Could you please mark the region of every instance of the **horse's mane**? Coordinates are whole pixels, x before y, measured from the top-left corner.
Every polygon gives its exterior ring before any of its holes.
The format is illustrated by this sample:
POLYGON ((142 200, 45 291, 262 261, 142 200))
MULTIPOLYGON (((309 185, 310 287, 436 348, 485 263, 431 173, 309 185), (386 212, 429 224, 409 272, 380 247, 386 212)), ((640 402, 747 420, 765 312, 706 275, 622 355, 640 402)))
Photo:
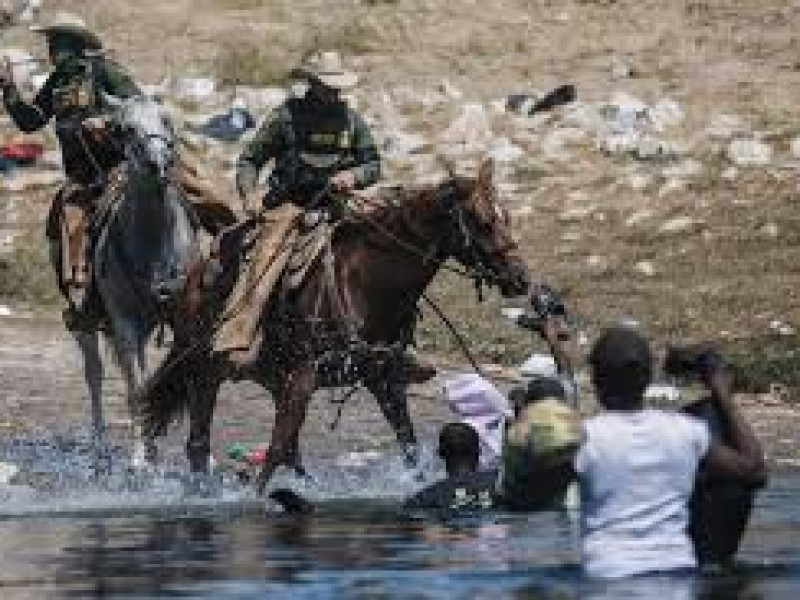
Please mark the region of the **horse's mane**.
POLYGON ((465 189, 470 189, 474 181, 463 177, 450 177, 433 184, 405 186, 396 185, 380 189, 375 196, 361 199, 355 203, 359 214, 347 216, 340 224, 338 235, 345 238, 356 237, 364 239, 378 238, 385 241, 385 236, 376 229, 372 222, 378 224, 381 228, 397 234, 418 229, 414 226, 422 212, 434 210, 463 194, 465 189))

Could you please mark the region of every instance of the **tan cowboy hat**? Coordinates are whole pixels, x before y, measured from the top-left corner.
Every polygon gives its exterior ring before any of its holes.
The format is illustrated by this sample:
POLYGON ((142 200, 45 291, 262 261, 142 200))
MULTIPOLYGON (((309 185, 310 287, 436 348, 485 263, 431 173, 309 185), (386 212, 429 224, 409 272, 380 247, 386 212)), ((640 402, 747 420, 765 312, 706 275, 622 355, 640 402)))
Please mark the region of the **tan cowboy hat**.
POLYGON ((341 57, 337 51, 316 51, 306 57, 298 70, 299 74, 310 79, 315 79, 327 86, 339 90, 351 88, 358 82, 358 76, 353 72, 345 68, 341 57))
POLYGON ((89 28, 83 19, 76 15, 64 12, 58 12, 51 21, 32 26, 29 30, 47 36, 55 34, 63 34, 75 36, 83 41, 87 48, 96 49, 102 48, 102 42, 98 35, 91 30, 89 28))

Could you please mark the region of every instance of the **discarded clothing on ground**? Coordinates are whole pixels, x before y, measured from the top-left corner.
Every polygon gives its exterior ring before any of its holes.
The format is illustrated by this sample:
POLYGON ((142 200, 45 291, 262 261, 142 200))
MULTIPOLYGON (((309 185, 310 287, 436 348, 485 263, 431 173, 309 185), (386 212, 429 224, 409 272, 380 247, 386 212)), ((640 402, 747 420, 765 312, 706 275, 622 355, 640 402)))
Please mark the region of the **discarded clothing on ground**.
POLYGON ((256 123, 255 119, 251 113, 244 107, 233 107, 225 113, 213 116, 203 125, 197 128, 196 132, 210 138, 228 142, 234 142, 239 140, 245 132, 255 127, 256 123))

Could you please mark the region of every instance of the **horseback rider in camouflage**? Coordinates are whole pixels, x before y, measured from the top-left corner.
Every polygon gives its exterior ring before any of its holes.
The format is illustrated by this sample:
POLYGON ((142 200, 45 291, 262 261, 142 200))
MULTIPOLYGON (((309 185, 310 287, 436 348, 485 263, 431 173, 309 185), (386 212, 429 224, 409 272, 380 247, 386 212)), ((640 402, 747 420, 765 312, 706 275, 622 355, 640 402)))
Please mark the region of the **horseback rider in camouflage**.
POLYGON ((319 203, 330 199, 328 192, 348 192, 374 185, 380 178, 380 159, 374 140, 366 123, 341 97, 342 91, 352 88, 358 79, 355 74, 345 69, 338 52, 314 52, 301 64, 300 73, 308 82, 309 87, 304 97, 289 99, 270 114, 254 138, 247 146, 237 162, 237 188, 249 213, 262 208, 273 208, 287 201, 308 209, 320 208, 319 203), (258 174, 271 158, 274 162, 266 197, 257 188, 258 174))
POLYGON ((133 79, 119 66, 102 55, 102 41, 79 17, 62 12, 49 24, 30 28, 45 37, 54 69, 31 103, 24 99, 15 84, 11 66, 7 60, 0 67, 0 85, 6 110, 16 125, 24 132, 33 132, 42 129, 53 119, 61 149, 66 182, 59 191, 48 215, 46 232, 51 245, 52 257, 62 291, 73 303, 67 314, 68 325, 78 314, 86 295, 90 270, 85 255, 87 242, 84 236, 77 234, 79 248, 73 248, 72 268, 61 268, 69 262, 62 260, 61 254, 70 251, 62 246, 62 225, 79 231, 85 229, 88 216, 105 189, 108 173, 124 158, 107 143, 109 110, 103 99, 104 94, 122 99, 142 94, 133 79))

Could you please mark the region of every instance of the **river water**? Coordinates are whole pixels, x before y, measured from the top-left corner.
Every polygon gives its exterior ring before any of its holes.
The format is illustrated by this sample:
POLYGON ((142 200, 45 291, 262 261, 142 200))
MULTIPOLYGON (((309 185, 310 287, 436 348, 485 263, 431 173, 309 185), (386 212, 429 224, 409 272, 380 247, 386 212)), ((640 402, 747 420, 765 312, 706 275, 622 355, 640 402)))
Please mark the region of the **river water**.
MULTIPOLYGON (((523 598, 684 599, 791 599, 800 597, 800 473, 775 473, 769 486, 761 495, 736 568, 731 572, 697 576, 643 578, 607 584, 583 580, 579 572, 577 515, 568 511, 523 515, 496 514, 450 520, 404 514, 396 509, 398 499, 419 484, 393 459, 351 457, 346 461, 316 468, 329 476, 308 487, 307 493, 322 500, 315 515, 303 517, 280 514, 230 482, 214 484, 203 497, 186 497, 179 479, 161 475, 155 481, 141 482, 119 472, 99 483, 80 476, 82 462, 61 463, 57 480, 38 479, 35 489, 8 485, 0 491, 0 598, 217 598, 523 598)), ((29 443, 24 450, 30 459, 22 465, 34 473, 38 461, 53 461, 53 456, 29 443)), ((20 460, 20 448, 6 448, 0 454, 20 460)))

